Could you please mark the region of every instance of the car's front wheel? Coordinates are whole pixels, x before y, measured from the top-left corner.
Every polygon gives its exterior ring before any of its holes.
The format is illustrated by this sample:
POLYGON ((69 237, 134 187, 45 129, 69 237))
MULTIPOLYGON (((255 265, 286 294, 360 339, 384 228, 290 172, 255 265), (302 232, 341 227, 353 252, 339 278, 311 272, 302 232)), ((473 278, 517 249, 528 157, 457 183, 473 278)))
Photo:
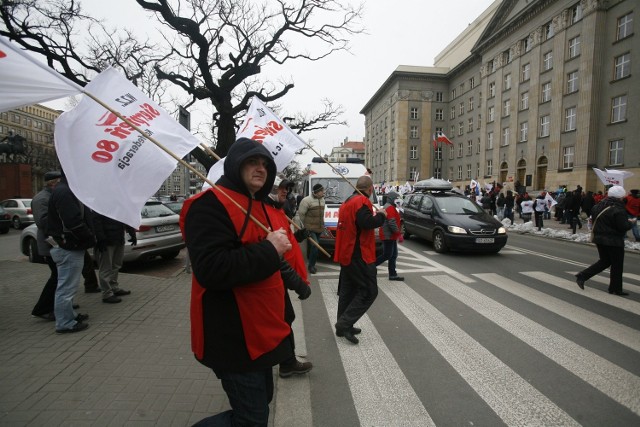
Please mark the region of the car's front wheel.
POLYGON ((17 216, 12 219, 12 224, 15 229, 21 229, 22 225, 22 224, 19 217, 18 218, 17 216))
POLYGON ((9 227, 7 226, 8 227, 0 228, 0 234, 7 234, 9 231, 9 227))
POLYGON ((44 262, 44 258, 39 254, 36 239, 30 238, 29 237, 28 244, 28 254, 29 262, 34 263, 40 263, 44 262))
POLYGON ((433 234, 433 244, 434 250, 438 253, 442 253, 447 252, 447 248, 446 245, 443 231, 439 230, 435 230, 433 234))

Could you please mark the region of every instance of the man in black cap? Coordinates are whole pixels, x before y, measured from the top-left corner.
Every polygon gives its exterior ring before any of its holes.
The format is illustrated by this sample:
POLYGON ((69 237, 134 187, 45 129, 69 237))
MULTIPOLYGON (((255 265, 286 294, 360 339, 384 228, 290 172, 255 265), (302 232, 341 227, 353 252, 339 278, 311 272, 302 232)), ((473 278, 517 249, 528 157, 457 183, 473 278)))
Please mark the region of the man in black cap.
MULTIPOLYGON (((309 237, 318 243, 320 234, 324 231, 324 213, 325 209, 324 188, 320 183, 314 185, 312 194, 302 199, 297 214, 300 226, 309 232, 309 237)), ((315 265, 317 260, 318 250, 316 245, 310 244, 308 247, 308 272, 314 275, 317 271, 315 265)))

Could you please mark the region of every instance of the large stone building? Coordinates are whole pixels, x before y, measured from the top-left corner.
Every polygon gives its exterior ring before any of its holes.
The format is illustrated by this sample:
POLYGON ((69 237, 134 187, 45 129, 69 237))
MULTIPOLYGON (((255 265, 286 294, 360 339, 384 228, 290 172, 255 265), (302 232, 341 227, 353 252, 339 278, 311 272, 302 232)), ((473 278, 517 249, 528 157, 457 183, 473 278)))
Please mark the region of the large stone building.
POLYGON ((586 190, 604 189, 591 168, 626 170, 635 174, 624 182, 627 189, 640 187, 640 148, 633 138, 640 134, 640 88, 636 77, 640 75, 640 40, 634 34, 634 13, 640 4, 632 0, 497 0, 436 58, 434 67, 398 66, 362 109, 365 120, 366 165, 373 170, 375 182, 421 179, 433 176, 447 179, 464 188, 473 178, 484 182, 502 182, 513 185, 518 181, 529 190, 555 189, 562 184, 574 189, 579 184, 586 190), (442 131, 453 144, 433 143, 434 133, 442 131))
POLYGON ((339 146, 333 147, 331 152, 327 158, 328 162, 344 162, 348 159, 355 159, 355 158, 365 160, 365 144, 361 141, 350 141, 346 137, 343 142, 339 146))

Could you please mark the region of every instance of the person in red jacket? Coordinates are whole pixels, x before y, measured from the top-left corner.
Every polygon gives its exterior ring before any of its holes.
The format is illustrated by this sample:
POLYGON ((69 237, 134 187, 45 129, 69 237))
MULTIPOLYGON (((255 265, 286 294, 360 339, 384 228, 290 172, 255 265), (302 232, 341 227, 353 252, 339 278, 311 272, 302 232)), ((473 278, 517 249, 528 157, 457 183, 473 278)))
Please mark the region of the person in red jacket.
POLYGON ((356 187, 359 192, 355 192, 340 206, 335 247, 334 260, 341 265, 339 284, 339 293, 336 328, 336 335, 345 338, 356 345, 359 341, 355 335, 362 331, 353 325, 363 316, 376 299, 378 292, 376 272, 375 235, 374 230, 383 225, 386 218, 386 211, 382 210, 374 216, 372 203, 369 199, 373 191, 373 182, 369 176, 362 176, 357 180, 356 187))
MULTIPOLYGON (((626 210, 629 218, 640 218, 640 197, 638 189, 632 189, 629 194, 624 200, 626 210)), ((632 223, 633 227, 631 229, 634 236, 636 242, 640 241, 640 231, 638 228, 637 222, 632 223)))
POLYGON ((292 248, 286 229, 269 227, 269 214, 262 201, 270 193, 276 174, 276 165, 268 150, 259 142, 246 138, 239 138, 231 147, 224 163, 224 174, 216 183, 216 187, 200 193, 186 201, 181 212, 180 223, 192 266, 191 316, 191 333, 192 351, 199 362, 212 369, 221 382, 229 400, 231 409, 200 421, 197 425, 267 425, 269 420, 269 406, 274 390, 272 367, 292 357, 293 353, 289 337, 291 329, 285 318, 285 289, 281 268, 281 257, 292 248))
POLYGON ((398 256, 398 240, 402 238, 400 227, 401 221, 399 213, 396 207, 395 202, 399 197, 398 193, 391 191, 387 196, 387 202, 384 207, 387 215, 387 219, 381 228, 379 228, 379 237, 383 244, 383 252, 376 260, 375 265, 377 266, 388 260, 388 266, 389 280, 396 281, 403 281, 404 277, 398 276, 396 270, 396 260, 398 256))

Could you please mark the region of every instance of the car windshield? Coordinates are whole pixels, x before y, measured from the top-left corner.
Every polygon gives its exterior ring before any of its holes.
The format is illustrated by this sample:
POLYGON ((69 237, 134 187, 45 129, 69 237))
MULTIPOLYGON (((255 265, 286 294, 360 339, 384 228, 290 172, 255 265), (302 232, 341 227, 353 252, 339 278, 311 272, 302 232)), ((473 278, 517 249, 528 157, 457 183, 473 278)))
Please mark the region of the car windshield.
MULTIPOLYGON (((356 183, 359 178, 346 178, 347 182, 342 178, 320 178, 312 180, 311 185, 321 184, 325 190, 325 202, 327 203, 340 204, 346 201, 346 199, 352 195, 355 190, 356 183)), ((370 198, 373 203, 377 203, 377 197, 374 192, 370 198)))
POLYGON ((143 208, 141 212, 141 218, 154 218, 175 215, 175 213, 161 203, 147 203, 143 208))
POLYGON ((482 213, 483 211, 480 207, 469 199, 462 197, 440 197, 435 199, 440 211, 446 214, 467 215, 482 213))

